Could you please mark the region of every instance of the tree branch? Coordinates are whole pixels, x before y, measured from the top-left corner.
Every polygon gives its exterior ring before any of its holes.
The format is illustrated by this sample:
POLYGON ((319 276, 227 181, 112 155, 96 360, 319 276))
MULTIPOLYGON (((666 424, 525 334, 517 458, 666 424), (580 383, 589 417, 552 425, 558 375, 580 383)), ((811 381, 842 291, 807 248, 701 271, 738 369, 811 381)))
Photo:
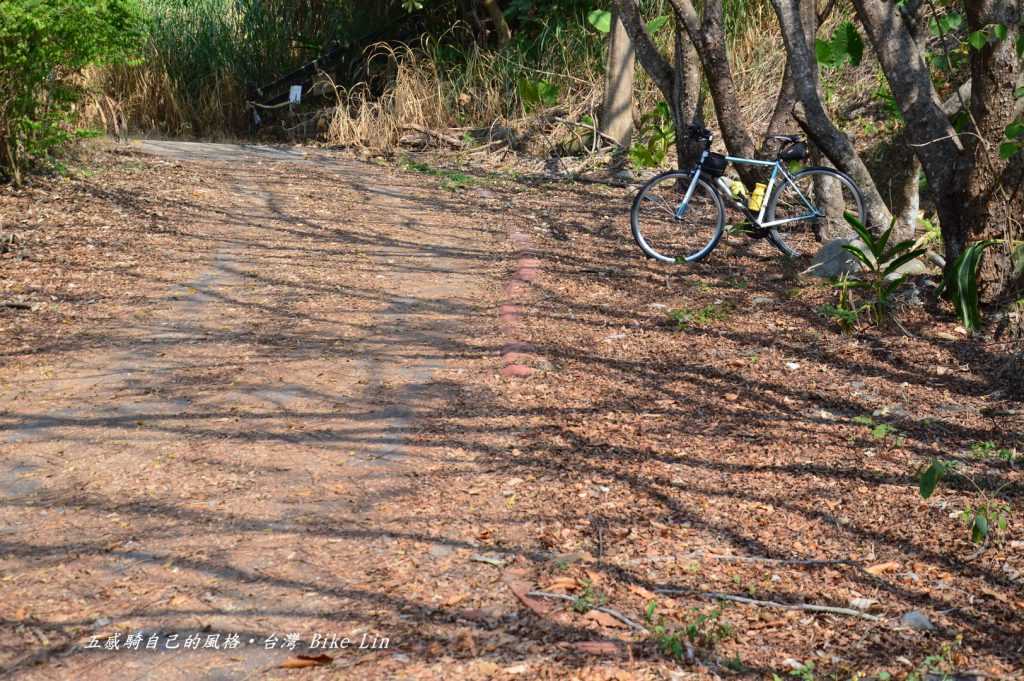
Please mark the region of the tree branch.
POLYGON ((875 622, 882 621, 881 617, 853 609, 813 604, 793 604, 761 600, 735 595, 716 592, 704 592, 696 594, 689 591, 678 589, 655 589, 656 593, 660 593, 668 595, 698 595, 705 598, 730 601, 744 604, 790 610, 796 610, 834 614, 856 617, 875 622))

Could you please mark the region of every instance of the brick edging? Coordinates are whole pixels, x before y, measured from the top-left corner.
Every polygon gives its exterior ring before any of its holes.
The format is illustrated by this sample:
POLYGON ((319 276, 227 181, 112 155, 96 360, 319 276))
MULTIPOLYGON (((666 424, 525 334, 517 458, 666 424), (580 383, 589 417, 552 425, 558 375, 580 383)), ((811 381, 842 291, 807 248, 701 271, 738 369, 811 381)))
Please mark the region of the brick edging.
POLYGON ((506 341, 501 350, 501 375, 510 378, 527 377, 536 372, 536 368, 526 363, 537 355, 535 347, 522 339, 522 331, 520 322, 527 308, 525 304, 533 284, 539 274, 541 262, 532 249, 532 242, 530 236, 514 226, 509 235, 515 254, 515 268, 511 278, 506 283, 503 290, 503 300, 498 309, 500 328, 506 341))

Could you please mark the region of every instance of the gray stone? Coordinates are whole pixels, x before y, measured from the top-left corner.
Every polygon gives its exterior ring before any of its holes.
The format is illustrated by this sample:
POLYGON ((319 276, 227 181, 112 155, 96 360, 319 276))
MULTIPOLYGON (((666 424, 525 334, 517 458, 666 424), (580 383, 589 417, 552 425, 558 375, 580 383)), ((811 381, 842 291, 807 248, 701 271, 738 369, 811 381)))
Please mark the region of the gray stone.
POLYGON ((900 618, 901 624, 917 631, 934 631, 936 628, 927 616, 918 611, 909 611, 900 618))
POLYGON ((812 264, 805 272, 818 277, 830 279, 846 274, 854 274, 862 268, 855 256, 844 249, 844 245, 851 244, 866 251, 866 246, 860 239, 838 238, 826 242, 812 259, 812 264))
POLYGON ((923 275, 929 273, 929 269, 925 262, 918 258, 910 261, 901 266, 897 269, 897 273, 902 275, 913 276, 923 275))
MULTIPOLYGON (((829 279, 839 277, 845 274, 851 275, 860 271, 863 267, 857 258, 842 247, 849 244, 861 250, 873 263, 873 259, 865 243, 858 238, 837 238, 827 242, 819 249, 806 273, 823 278, 829 279)), ((889 278, 895 278, 901 275, 914 276, 925 274, 929 272, 928 266, 921 259, 915 259, 901 265, 889 278)))

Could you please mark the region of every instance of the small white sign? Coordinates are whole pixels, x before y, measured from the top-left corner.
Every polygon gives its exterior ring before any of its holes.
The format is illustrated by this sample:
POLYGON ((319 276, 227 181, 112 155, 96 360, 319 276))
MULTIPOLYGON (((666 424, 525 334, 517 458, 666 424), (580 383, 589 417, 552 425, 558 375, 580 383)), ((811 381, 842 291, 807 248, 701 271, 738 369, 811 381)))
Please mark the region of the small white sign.
POLYGON ((301 102, 302 92, 302 85, 294 85, 290 87, 289 100, 290 104, 297 104, 301 102))

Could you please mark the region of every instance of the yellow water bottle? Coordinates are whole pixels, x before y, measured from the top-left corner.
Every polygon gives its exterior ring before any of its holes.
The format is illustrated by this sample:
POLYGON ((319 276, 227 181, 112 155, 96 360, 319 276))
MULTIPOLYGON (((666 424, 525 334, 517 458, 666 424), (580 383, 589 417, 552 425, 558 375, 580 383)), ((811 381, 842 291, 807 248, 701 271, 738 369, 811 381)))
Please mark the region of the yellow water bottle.
POLYGON ((759 211, 763 202, 766 189, 766 185, 762 183, 757 183, 749 199, 748 208, 752 211, 759 211))

